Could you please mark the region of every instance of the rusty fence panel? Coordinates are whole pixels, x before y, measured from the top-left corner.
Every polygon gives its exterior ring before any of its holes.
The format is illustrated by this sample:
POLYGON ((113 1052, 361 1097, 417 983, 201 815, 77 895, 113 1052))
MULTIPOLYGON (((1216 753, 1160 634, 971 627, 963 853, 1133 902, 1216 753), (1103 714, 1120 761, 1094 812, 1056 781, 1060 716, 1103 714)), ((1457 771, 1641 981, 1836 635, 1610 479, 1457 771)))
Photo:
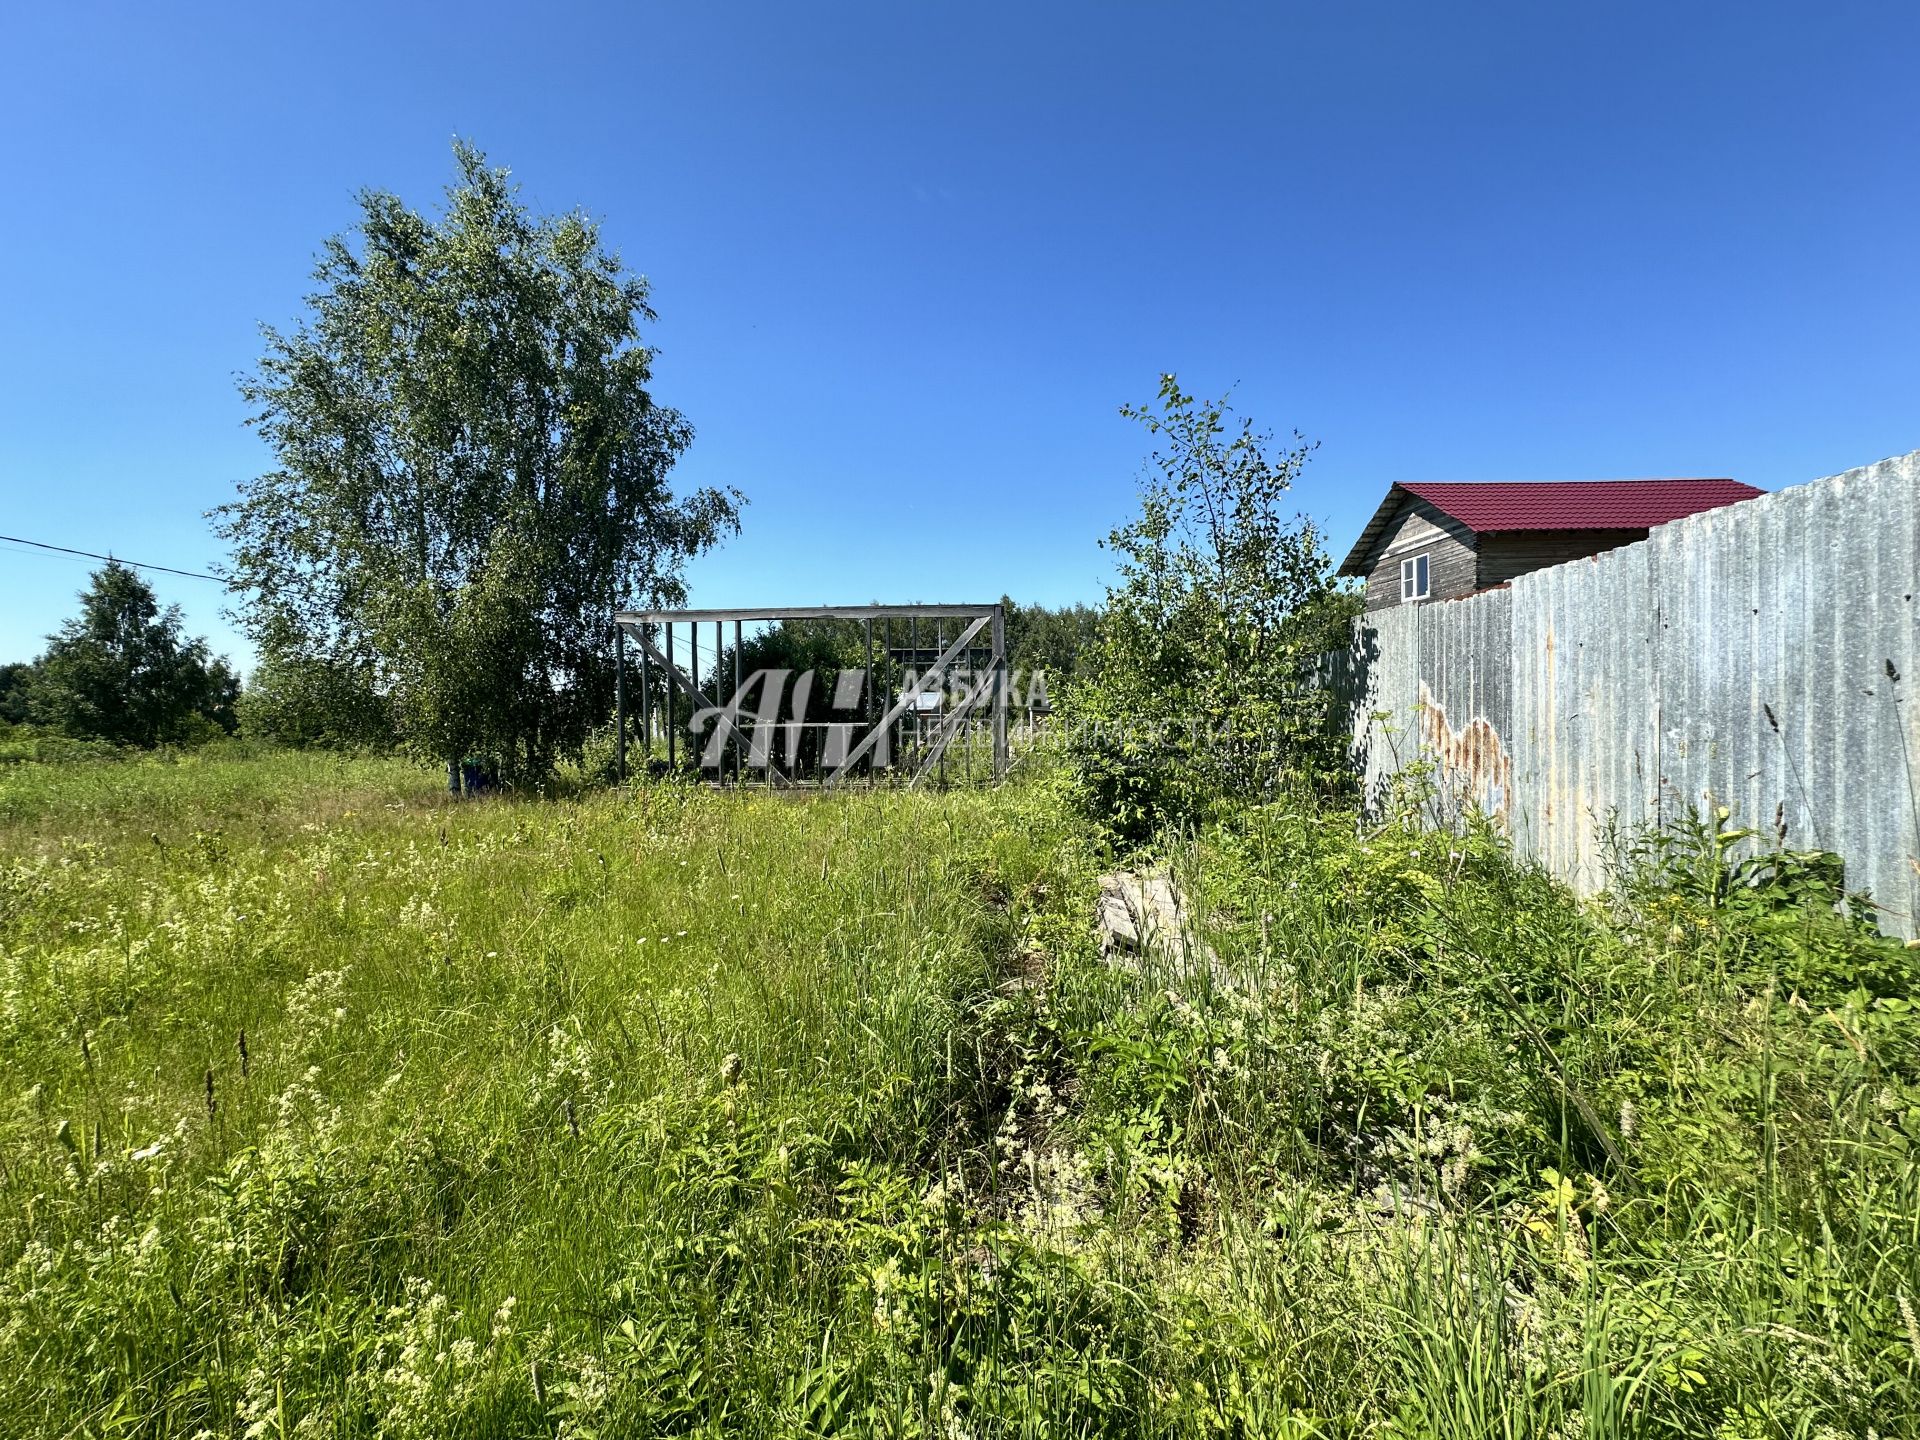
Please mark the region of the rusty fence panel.
POLYGON ((1792 847, 1834 850, 1846 859, 1848 884, 1872 894, 1888 932, 1913 937, 1920 904, 1920 451, 1662 526, 1645 542, 1522 576, 1509 587, 1467 599, 1378 611, 1357 622, 1354 652, 1334 668, 1351 706, 1355 757, 1370 804, 1379 805, 1395 775, 1417 762, 1430 767, 1439 806, 1480 809, 1526 853, 1583 891, 1607 883, 1610 833, 1626 834, 1671 821, 1688 808, 1730 808, 1736 820, 1792 847))

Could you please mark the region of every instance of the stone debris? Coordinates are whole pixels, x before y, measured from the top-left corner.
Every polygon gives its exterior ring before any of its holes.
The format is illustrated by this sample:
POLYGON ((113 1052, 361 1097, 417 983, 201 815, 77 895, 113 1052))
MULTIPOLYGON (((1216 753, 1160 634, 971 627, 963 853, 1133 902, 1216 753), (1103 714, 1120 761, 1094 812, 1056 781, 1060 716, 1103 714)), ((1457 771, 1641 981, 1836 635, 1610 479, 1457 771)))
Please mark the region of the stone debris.
POLYGON ((1206 968, 1219 975, 1222 969, 1215 951, 1195 934, 1190 908, 1173 879, 1164 869, 1155 869, 1144 872, 1120 871, 1103 876, 1096 914, 1103 956, 1111 962, 1135 967, 1148 954, 1178 969, 1206 968))
POLYGON ((1097 915, 1104 955, 1113 956, 1116 952, 1142 954, 1151 949, 1164 949, 1182 933, 1180 896, 1170 877, 1163 870, 1145 872, 1121 871, 1101 876, 1097 915))

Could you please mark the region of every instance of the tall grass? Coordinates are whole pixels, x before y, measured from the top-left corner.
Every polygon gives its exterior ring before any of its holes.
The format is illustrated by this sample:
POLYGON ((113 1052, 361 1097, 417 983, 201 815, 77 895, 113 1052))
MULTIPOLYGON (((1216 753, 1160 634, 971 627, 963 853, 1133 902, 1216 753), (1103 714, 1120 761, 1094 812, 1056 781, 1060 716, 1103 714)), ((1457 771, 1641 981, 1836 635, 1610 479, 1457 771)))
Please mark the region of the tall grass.
POLYGON ((945 1135, 978 1106, 965 1010, 1010 948, 1006 896, 1043 862, 1038 836, 994 823, 983 798, 850 797, 832 805, 664 789, 570 804, 447 804, 427 778, 386 765, 283 761, 8 773, 8 856, 0 877, 0 1030, 9 1103, 4 1139, 5 1372, 0 1427, 13 1434, 116 1427, 185 1434, 306 1416, 310 1431, 520 1429, 674 1402, 716 1421, 747 1402, 765 1420, 834 1326, 870 1318, 871 1299, 850 1310, 837 1236, 816 1229, 858 1163, 874 1186, 937 1165, 945 1135))
POLYGON ((1817 903, 1751 913, 1654 867, 1612 903, 1580 904, 1485 835, 1439 838, 1286 807, 1252 811, 1165 848, 1196 913, 1187 945, 1120 963, 1101 955, 1090 922, 1103 854, 1041 779, 987 794, 726 795, 667 786, 548 802, 448 802, 431 776, 395 763, 284 756, 172 764, 16 765, 0 779, 0 1432, 19 1435, 1047 1435, 1744 1436, 1906 1433, 1919 1407, 1920 1186, 1910 1148, 1920 1117, 1907 955, 1817 903))
POLYGON ((1920 1417, 1920 1332, 1907 1322, 1920 1272, 1920 1104, 1910 983, 1914 952, 1863 931, 1826 893, 1728 901, 1718 874, 1691 888, 1641 873, 1623 895, 1583 905, 1488 835, 1448 836, 1389 827, 1357 834, 1352 817, 1274 809, 1247 813, 1178 847, 1172 862, 1200 903, 1194 943, 1130 969, 1086 963, 1059 978, 1059 1063, 1082 1087, 1073 1143, 1091 1151, 1109 1190, 1130 1182, 1184 1279, 1210 1271, 1212 1330, 1230 1335, 1202 1386, 1260 1356, 1266 1388, 1335 1431, 1441 1436, 1901 1434, 1920 1417), (1251 1346, 1227 1316, 1264 1315, 1251 1346))

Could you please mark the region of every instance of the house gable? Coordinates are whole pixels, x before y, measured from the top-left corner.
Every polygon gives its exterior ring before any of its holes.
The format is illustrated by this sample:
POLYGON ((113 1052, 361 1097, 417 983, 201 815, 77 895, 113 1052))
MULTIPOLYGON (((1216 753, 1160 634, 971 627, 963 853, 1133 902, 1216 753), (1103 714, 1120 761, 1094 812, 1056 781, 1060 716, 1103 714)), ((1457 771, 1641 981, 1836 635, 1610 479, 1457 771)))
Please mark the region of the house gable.
POLYGON ((1428 599, 1451 599, 1473 593, 1478 581, 1477 539, 1472 531, 1428 502, 1402 491, 1397 510, 1371 529, 1375 539, 1365 556, 1350 556, 1342 572, 1366 574, 1366 609, 1377 610, 1401 603, 1401 562, 1425 555, 1428 563, 1428 599))

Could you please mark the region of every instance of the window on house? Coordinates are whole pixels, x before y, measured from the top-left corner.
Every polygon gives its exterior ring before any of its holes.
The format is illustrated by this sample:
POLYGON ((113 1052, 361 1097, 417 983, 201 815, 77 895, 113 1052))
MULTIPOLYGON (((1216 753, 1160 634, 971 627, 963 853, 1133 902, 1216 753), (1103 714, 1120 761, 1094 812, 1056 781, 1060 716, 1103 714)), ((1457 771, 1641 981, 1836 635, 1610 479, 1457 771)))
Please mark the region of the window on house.
POLYGON ((1430 594, 1429 577, 1429 557, 1423 554, 1402 560, 1400 569, 1401 587, 1401 603, 1407 603, 1427 598, 1430 594))

